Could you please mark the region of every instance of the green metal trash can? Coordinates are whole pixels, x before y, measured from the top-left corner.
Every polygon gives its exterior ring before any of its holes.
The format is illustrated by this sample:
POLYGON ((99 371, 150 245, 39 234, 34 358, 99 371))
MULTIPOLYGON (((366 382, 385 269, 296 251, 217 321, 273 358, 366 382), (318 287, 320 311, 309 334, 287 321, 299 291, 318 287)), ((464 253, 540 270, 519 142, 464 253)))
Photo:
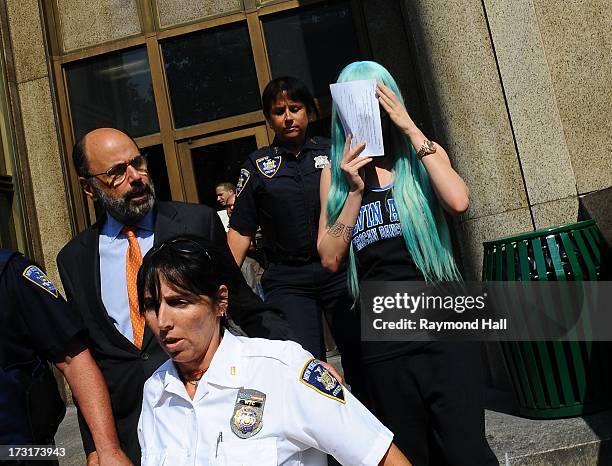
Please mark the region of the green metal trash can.
MULTIPOLYGON (((605 409, 612 406, 612 354, 608 354, 612 344, 607 342, 579 342, 542 341, 538 342, 500 342, 504 360, 518 400, 520 415, 536 419, 549 419, 576 416, 605 409)), ((598 280, 601 261, 605 246, 602 236, 593 220, 581 222, 484 242, 483 281, 505 281, 598 280)))

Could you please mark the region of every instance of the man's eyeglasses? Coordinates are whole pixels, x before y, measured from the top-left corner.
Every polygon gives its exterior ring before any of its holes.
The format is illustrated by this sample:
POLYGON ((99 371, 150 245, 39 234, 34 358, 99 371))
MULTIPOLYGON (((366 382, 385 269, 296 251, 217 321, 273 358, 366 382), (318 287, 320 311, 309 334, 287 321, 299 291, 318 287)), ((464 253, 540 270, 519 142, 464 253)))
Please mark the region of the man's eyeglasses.
POLYGON ((148 172, 146 155, 140 154, 126 162, 122 162, 114 165, 104 172, 96 174, 91 174, 86 177, 87 179, 104 175, 108 177, 109 184, 114 187, 118 186, 126 179, 128 166, 132 166, 137 171, 144 174, 148 172))

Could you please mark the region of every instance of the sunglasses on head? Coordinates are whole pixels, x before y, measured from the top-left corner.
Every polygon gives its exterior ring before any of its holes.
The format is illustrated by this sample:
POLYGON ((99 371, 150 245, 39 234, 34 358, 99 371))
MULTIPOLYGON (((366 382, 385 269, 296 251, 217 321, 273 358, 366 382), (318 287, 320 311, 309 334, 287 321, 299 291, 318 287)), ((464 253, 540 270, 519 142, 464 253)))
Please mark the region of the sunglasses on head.
POLYGON ((166 241, 152 248, 150 252, 150 257, 152 257, 166 247, 171 249, 176 252, 184 254, 192 254, 201 253, 212 263, 212 258, 208 250, 203 246, 194 240, 183 238, 175 238, 166 241))

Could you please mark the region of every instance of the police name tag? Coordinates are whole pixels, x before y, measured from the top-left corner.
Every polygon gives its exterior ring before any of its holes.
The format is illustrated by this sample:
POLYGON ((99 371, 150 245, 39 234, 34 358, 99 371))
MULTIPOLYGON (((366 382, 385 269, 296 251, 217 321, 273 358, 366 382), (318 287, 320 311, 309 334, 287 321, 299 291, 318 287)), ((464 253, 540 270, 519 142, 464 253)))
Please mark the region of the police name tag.
POLYGON ((30 265, 24 270, 22 275, 31 282, 36 285, 43 289, 49 293, 56 298, 58 297, 58 291, 54 285, 45 274, 41 269, 34 265, 30 265))
POLYGON ((315 157, 314 156, 315 168, 323 168, 330 163, 328 157, 325 155, 319 155, 315 157))
POLYGON ((271 178, 277 173, 282 163, 282 159, 281 156, 277 156, 269 157, 271 156, 267 156, 256 159, 256 165, 259 171, 266 177, 271 178))
POLYGON ((266 396, 265 394, 257 390, 241 388, 239 389, 235 405, 231 420, 231 430, 240 438, 245 439, 256 435, 261 429, 266 396))
POLYGON ((342 385, 337 380, 317 359, 311 358, 305 365, 300 375, 300 381, 311 388, 325 396, 336 400, 342 403, 346 402, 342 385))

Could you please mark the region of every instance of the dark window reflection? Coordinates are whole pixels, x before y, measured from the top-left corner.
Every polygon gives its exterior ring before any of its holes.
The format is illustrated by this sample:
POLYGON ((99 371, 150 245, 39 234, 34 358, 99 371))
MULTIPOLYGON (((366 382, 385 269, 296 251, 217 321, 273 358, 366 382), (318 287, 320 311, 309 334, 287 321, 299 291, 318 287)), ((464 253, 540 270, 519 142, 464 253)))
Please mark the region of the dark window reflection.
POLYGON ((285 75, 295 76, 303 80, 317 97, 329 95, 329 84, 335 82, 338 75, 344 66, 361 58, 349 1, 344 1, 310 8, 306 8, 264 17, 263 24, 266 44, 273 78, 285 75))
POLYGON ((2 220, 0 223, 0 248, 17 248, 17 239, 15 233, 13 213, 13 201, 14 195, 13 184, 10 176, 2 175, 0 178, 0 217, 2 220))
POLYGON ((149 173, 155 187, 156 199, 162 201, 166 201, 171 200, 171 192, 162 144, 141 149, 141 152, 147 156, 149 173))
POLYGON ((242 138, 205 146, 192 150, 193 168, 200 202, 208 205, 216 209, 215 185, 221 182, 229 182, 236 184, 239 176, 240 168, 250 153, 258 149, 255 136, 242 138))
POLYGON ((125 131, 134 137, 158 133, 159 129, 148 61, 145 48, 141 47, 83 60, 65 65, 73 128, 77 139, 92 129, 99 127, 114 127, 125 131))
POLYGON ((261 108, 258 84, 247 26, 243 21, 215 28, 199 31, 162 42, 162 50, 171 99, 174 119, 176 127, 183 127, 257 110, 261 108))

